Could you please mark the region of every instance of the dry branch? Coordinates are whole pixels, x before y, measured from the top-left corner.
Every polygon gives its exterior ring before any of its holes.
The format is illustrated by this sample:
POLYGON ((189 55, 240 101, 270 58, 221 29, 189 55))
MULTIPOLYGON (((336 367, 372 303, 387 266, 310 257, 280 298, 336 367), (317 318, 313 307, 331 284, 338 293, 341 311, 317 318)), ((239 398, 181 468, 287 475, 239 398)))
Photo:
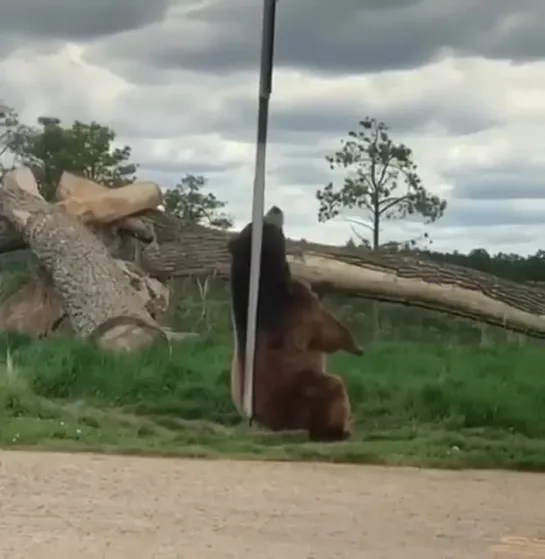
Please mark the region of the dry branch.
POLYGON ((134 291, 128 278, 110 255, 106 247, 80 222, 57 207, 49 204, 31 192, 30 184, 35 181, 29 168, 20 168, 6 175, 0 194, 0 212, 9 219, 50 276, 76 334, 81 337, 89 337, 95 339, 101 347, 111 349, 133 349, 151 344, 158 335, 165 336, 158 324, 151 318, 140 296, 134 291))

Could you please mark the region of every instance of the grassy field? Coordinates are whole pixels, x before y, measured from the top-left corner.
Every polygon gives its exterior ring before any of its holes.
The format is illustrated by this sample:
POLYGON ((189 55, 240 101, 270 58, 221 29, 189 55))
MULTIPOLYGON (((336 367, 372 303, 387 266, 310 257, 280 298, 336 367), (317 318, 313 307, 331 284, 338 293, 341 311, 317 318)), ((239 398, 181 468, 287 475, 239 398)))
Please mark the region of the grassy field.
MULTIPOLYGON (((224 282, 212 282, 204 299, 192 279, 176 285, 176 302, 168 321, 174 329, 199 331, 201 339, 175 346, 171 359, 160 347, 139 355, 116 357, 103 354, 87 344, 59 338, 37 341, 20 336, 0 335, 0 446, 15 448, 23 447, 192 456, 227 456, 247 458, 425 465, 441 467, 496 467, 545 471, 545 381, 542 344, 497 328, 489 328, 404 306, 380 304, 380 324, 373 323, 370 301, 326 296, 325 303, 349 326, 367 350, 363 358, 339 354, 330 358, 330 371, 341 374, 347 383, 356 420, 356 433, 352 440, 331 445, 312 444, 299 437, 265 433, 242 423, 229 398, 229 370, 231 356, 228 288, 224 282)), ((23 281, 21 274, 1 272, 0 299, 5 297, 23 281)))
POLYGON ((0 337, 0 361, 5 362, 0 372, 0 444, 4 447, 85 450, 200 456, 224 456, 267 459, 296 459, 366 463, 429 465, 443 467, 498 467, 545 471, 545 380, 542 350, 538 347, 511 347, 506 344, 488 349, 432 343, 379 342, 371 346, 363 358, 337 354, 330 361, 330 369, 344 376, 353 402, 357 432, 351 441, 329 445, 311 444, 296 437, 259 432, 241 422, 230 401, 228 382, 230 351, 227 337, 207 334, 198 341, 175 346, 172 358, 160 348, 138 355, 118 357, 104 355, 87 344, 59 338, 35 342, 20 336, 0 337))

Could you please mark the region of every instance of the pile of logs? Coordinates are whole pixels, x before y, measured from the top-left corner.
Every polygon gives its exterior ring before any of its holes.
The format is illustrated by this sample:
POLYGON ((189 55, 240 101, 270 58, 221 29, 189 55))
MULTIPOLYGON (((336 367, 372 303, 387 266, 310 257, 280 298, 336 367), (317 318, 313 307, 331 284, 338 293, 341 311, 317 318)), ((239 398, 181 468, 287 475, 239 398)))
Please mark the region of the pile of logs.
MULTIPOLYGON (((229 269, 228 238, 231 233, 185 222, 158 209, 162 201, 162 190, 153 182, 138 182, 124 187, 111 189, 65 171, 59 182, 54 203, 41 198, 31 169, 20 167, 5 176, 0 191, 0 253, 29 248, 39 264, 37 275, 0 305, 0 329, 26 332, 36 336, 47 336, 67 322, 75 336, 93 339, 101 348, 113 350, 134 350, 169 338, 170 332, 161 322, 171 297, 166 281, 171 277, 214 275, 228 279, 229 269)), ((462 267, 436 264, 423 257, 368 251, 289 241, 288 248, 290 265, 295 275, 309 282, 322 292, 327 289, 372 299, 414 305, 503 327, 535 337, 545 338, 545 291, 540 287, 515 283, 462 267)))
POLYGON ((94 339, 104 349, 134 349, 150 345, 158 337, 166 337, 165 332, 154 317, 168 306, 168 290, 161 282, 146 275, 139 267, 128 261, 115 257, 115 230, 122 230, 147 243, 153 242, 153 230, 134 216, 143 210, 155 208, 162 202, 162 192, 155 183, 139 183, 116 189, 110 189, 69 173, 63 173, 57 189, 57 203, 49 204, 40 195, 32 172, 27 168, 19 168, 5 176, 0 194, 0 210, 3 217, 37 258, 40 264, 38 275, 5 302, 0 313, 4 329, 24 331, 43 337, 53 331, 66 316, 76 336, 94 339))

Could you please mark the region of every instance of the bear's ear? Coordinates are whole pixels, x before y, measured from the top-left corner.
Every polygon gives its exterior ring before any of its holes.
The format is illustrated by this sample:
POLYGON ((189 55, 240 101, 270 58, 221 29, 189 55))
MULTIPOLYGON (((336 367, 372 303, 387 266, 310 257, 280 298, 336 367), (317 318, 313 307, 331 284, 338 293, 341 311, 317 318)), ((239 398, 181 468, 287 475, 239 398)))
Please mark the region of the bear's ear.
POLYGON ((363 355, 363 350, 356 342, 350 330, 344 325, 320 304, 317 310, 309 343, 309 349, 315 351, 320 351, 326 353, 332 353, 342 350, 352 354, 360 356, 363 355))

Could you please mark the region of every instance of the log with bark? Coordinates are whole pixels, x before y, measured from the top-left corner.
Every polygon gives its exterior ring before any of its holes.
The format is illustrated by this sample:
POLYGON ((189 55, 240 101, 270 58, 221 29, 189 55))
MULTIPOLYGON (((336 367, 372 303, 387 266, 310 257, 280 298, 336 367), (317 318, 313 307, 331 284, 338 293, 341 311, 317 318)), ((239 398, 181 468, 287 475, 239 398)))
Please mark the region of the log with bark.
MULTIPOLYGON (((330 291, 387 302, 411 305, 497 326, 538 338, 545 338, 545 290, 536 286, 518 283, 465 267, 447 264, 437 264, 427 257, 382 251, 377 252, 303 242, 288 241, 289 262, 295 276, 305 280, 321 291, 330 291)), ((183 224, 156 212, 148 212, 145 218, 155 225, 158 232, 158 246, 147 246, 142 249, 142 265, 147 273, 158 276, 214 275, 227 278, 229 273, 229 257, 226 246, 230 234, 196 225, 183 224)))
POLYGON ((106 187, 86 178, 65 171, 61 176, 56 192, 56 197, 59 206, 68 213, 77 217, 85 223, 97 226, 106 225, 111 225, 118 230, 124 230, 135 235, 140 241, 149 242, 154 240, 153 228, 133 215, 149 209, 155 209, 162 201, 162 194, 158 185, 152 182, 138 182, 119 188, 114 189, 106 187))
MULTIPOLYGON (((459 266, 435 263, 426 257, 387 252, 373 252, 360 249, 341 248, 311 243, 288 241, 289 260, 294 274, 319 288, 377 300, 412 305, 491 324, 539 338, 545 338, 545 289, 501 279, 488 274, 459 266)), ((188 223, 155 209, 140 210, 134 217, 139 220, 145 229, 153 231, 154 242, 150 243, 135 240, 135 231, 126 231, 127 249, 123 257, 128 260, 137 260, 136 264, 151 276, 158 278, 214 275, 227 279, 229 271, 229 258, 227 242, 231 233, 188 223), (136 243, 138 250, 132 250, 136 243)), ((19 234, 8 226, 0 230, 0 253, 22 241, 19 234)))
POLYGON ((20 168, 5 175, 0 195, 0 212, 8 219, 39 261, 45 272, 49 275, 77 336, 95 339, 100 347, 115 350, 125 349, 129 350, 148 346, 158 337, 166 338, 165 333, 148 312, 143 297, 132 287, 130 277, 112 257, 106 247, 80 220, 64 211, 62 207, 49 204, 39 196, 33 175, 28 168, 20 168))

